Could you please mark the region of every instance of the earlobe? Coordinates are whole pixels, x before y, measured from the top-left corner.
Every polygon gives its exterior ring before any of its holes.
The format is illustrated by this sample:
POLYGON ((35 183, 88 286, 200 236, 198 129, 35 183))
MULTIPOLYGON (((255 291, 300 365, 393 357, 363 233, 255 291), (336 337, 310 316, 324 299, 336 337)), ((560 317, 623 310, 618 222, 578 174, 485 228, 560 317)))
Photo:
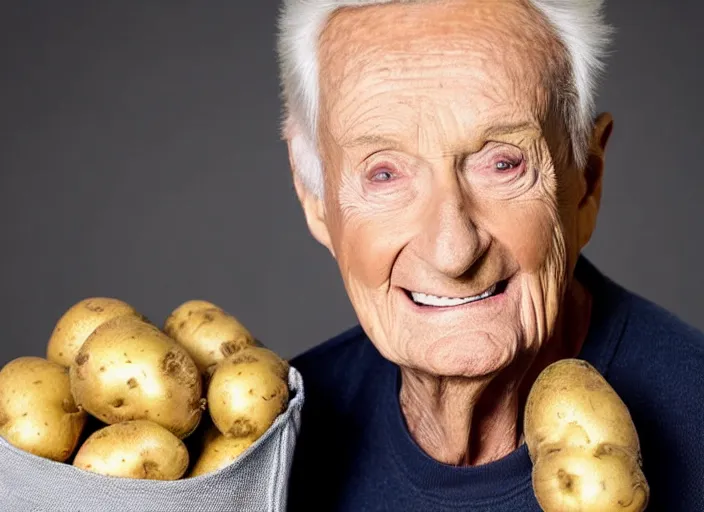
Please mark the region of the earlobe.
POLYGON ((301 181, 297 167, 296 156, 296 152, 292 149, 295 144, 295 137, 300 136, 295 134, 287 139, 289 160, 295 191, 303 209, 309 231, 314 238, 329 250, 333 257, 335 256, 326 222, 325 209, 323 200, 308 189, 301 181))

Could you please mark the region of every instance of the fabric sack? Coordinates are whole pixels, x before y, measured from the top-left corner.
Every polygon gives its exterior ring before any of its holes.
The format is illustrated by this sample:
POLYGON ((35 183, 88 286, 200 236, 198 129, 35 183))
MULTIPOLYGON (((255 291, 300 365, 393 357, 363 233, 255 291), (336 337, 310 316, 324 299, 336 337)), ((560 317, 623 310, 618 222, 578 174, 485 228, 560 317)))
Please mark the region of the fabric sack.
POLYGON ((269 430, 230 465, 216 472, 197 477, 173 481, 138 480, 103 476, 85 471, 69 465, 38 457, 15 448, 0 437, 0 511, 5 512, 213 512, 285 512, 289 474, 301 419, 301 410, 304 400, 303 382, 299 372, 291 366, 289 374, 290 401, 286 411, 279 416, 269 430))

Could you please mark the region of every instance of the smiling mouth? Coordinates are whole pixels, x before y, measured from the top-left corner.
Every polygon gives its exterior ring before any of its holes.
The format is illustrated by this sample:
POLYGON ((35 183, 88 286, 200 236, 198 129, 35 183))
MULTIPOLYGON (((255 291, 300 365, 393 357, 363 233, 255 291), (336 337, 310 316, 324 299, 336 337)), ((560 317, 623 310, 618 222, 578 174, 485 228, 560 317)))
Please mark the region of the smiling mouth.
POLYGON ((460 298, 438 296, 417 292, 406 291, 407 296, 417 305, 426 307, 443 308, 455 307, 481 301, 499 294, 505 290, 508 282, 507 279, 496 283, 483 292, 477 295, 460 298))

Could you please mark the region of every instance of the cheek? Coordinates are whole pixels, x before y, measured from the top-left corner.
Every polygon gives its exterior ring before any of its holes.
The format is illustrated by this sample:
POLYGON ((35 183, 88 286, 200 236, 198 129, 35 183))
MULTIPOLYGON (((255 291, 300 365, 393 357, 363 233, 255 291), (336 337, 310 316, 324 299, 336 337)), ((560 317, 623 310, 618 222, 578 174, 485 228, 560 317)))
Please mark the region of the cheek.
POLYGON ((337 260, 345 280, 369 289, 387 289, 395 262, 407 244, 422 228, 422 210, 423 198, 418 197, 413 187, 399 188, 400 192, 387 195, 377 195, 365 193, 358 177, 351 173, 341 175, 335 186, 335 197, 331 198, 327 205, 330 233, 337 260))
POLYGON ((556 252, 562 253, 561 224, 555 209, 548 201, 536 199, 508 204, 497 205, 491 220, 493 236, 512 256, 523 272, 534 273, 544 268, 546 261, 556 256, 556 252))
POLYGON ((341 233, 338 259, 341 270, 346 278, 355 280, 366 287, 375 289, 380 287, 388 281, 397 250, 393 243, 384 237, 385 231, 384 226, 368 222, 349 222, 342 228, 341 233))
POLYGON ((337 206, 331 238, 334 246, 339 267, 345 280, 349 283, 353 282, 365 289, 377 289, 383 287, 388 283, 395 260, 405 244, 405 234, 401 224, 402 217, 393 215, 380 216, 365 210, 362 200, 350 202, 348 197, 343 204, 337 206))

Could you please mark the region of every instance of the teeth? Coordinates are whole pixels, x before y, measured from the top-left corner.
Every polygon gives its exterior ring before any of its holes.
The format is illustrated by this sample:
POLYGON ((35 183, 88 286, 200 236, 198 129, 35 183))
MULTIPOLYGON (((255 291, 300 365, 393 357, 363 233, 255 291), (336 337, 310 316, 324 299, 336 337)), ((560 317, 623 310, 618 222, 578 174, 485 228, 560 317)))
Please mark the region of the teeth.
POLYGON ((496 291, 496 284, 481 294, 475 296, 463 298, 456 298, 442 297, 416 292, 411 292, 411 294, 413 301, 419 304, 430 306, 443 307, 457 306, 481 300, 489 297, 496 291))

